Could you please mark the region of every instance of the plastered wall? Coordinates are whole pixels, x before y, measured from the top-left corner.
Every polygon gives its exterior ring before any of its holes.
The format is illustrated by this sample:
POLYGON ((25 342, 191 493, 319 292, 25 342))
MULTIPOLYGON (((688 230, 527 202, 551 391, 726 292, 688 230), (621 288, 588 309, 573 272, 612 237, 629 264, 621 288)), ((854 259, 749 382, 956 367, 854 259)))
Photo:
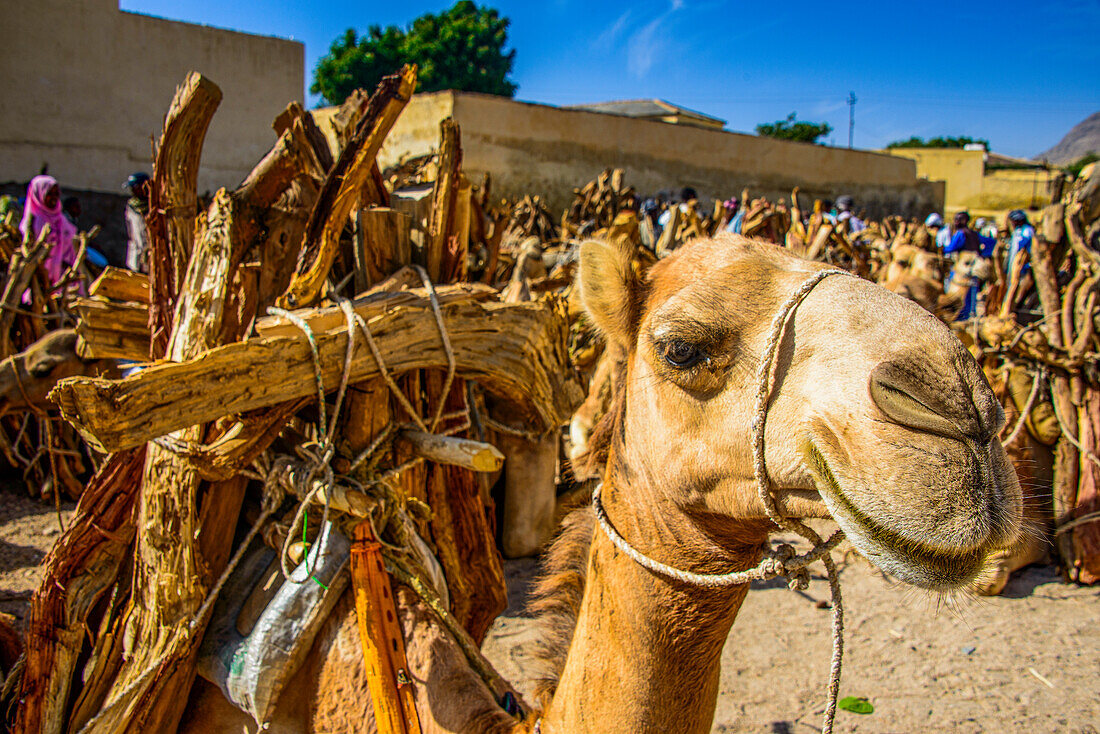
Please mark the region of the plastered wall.
POLYGON ((888 151, 892 155, 916 161, 918 176, 945 181, 945 207, 948 213, 964 210, 988 212, 1019 208, 1040 207, 1048 203, 1047 184, 1051 174, 1042 170, 986 170, 986 153, 981 150, 966 150, 951 148, 899 148, 888 151))
POLYGON ((37 0, 5 3, 0 32, 0 181, 27 181, 47 163, 50 171, 67 188, 117 192, 130 172, 151 168, 151 141, 158 134, 175 89, 189 71, 198 70, 220 86, 224 98, 206 136, 198 185, 200 192, 238 184, 275 141, 270 122, 290 101, 303 99, 304 46, 298 42, 241 33, 119 11, 116 0, 37 0))
POLYGON ((519 102, 481 94, 442 92, 414 96, 379 157, 383 167, 398 161, 402 155, 424 154, 438 146, 439 121, 450 113, 461 127, 464 171, 475 182, 486 172, 492 174, 494 195, 512 197, 530 193, 543 194, 552 210, 562 209, 571 200, 573 188, 591 179, 606 167, 624 167, 627 183, 643 194, 690 185, 704 198, 738 196, 745 186, 753 196, 790 197, 792 186, 800 185, 804 207, 816 197, 831 198, 848 193, 873 216, 895 212, 917 217, 943 207, 943 185, 918 179, 913 161, 877 153, 795 143, 760 137, 519 102))

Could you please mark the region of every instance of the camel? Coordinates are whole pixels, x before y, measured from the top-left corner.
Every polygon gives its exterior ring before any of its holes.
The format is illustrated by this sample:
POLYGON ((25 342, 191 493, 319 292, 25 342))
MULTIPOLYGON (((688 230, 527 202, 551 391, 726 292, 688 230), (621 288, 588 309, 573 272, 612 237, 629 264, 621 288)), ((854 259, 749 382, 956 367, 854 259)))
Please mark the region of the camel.
POLYGON ((77 335, 73 329, 59 329, 50 332, 32 344, 27 349, 0 362, 0 416, 15 411, 31 409, 45 409, 51 406, 46 397, 60 379, 80 375, 100 375, 113 371, 113 365, 103 360, 86 360, 78 356, 76 349, 77 335))
MULTIPOLYGON (((944 325, 914 304, 870 282, 839 273, 818 282, 789 316, 774 363, 763 431, 765 474, 777 511, 791 518, 833 518, 856 549, 887 574, 917 587, 937 591, 961 588, 978 575, 989 553, 1012 542, 1022 516, 1019 484, 997 436, 1004 423, 1004 413, 974 360, 944 325)), ((773 318, 787 298, 823 268, 771 245, 726 235, 689 243, 641 276, 632 268, 632 248, 622 241, 587 241, 581 249, 578 283, 589 316, 623 355, 611 409, 588 441, 593 454, 606 457, 601 504, 614 528, 642 555, 686 572, 717 573, 748 569, 757 563, 775 527, 757 490, 751 447, 757 372, 773 318)), ((404 587, 398 593, 421 724, 425 732, 708 732, 714 715, 722 646, 749 587, 704 588, 649 571, 617 548, 586 508, 571 514, 549 554, 547 571, 533 608, 548 640, 538 709, 519 722, 506 715, 438 633, 438 626, 404 587)), ((325 625, 305 664, 285 690, 269 731, 373 731, 373 721, 350 601, 345 600, 325 625)), ((243 715, 232 718, 215 690, 197 685, 183 732, 242 731, 243 715)))

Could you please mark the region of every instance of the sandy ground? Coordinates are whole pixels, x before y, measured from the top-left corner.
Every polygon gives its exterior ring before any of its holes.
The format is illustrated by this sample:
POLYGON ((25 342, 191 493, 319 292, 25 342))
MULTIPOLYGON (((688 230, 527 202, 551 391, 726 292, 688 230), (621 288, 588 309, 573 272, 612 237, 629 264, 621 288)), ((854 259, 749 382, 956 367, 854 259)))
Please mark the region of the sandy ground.
MULTIPOLYGON (((841 696, 867 697, 876 709, 867 715, 838 711, 836 732, 1035 732, 1100 733, 1100 589, 1064 585, 1052 566, 1033 566, 1016 575, 1000 598, 936 597, 889 580, 852 553, 840 572, 847 628, 841 696)), ((820 730, 831 651, 829 596, 826 580, 816 576, 807 592, 791 592, 781 580, 753 585, 724 648, 721 686, 713 732, 809 733, 820 730)), ((523 689, 525 658, 522 650, 533 634, 520 602, 535 571, 535 561, 508 561, 510 607, 492 628, 484 649, 503 674, 523 689)))
MULTIPOLYGON (((57 513, 53 507, 31 499, 19 490, 0 491, 0 612, 15 616, 18 627, 22 628, 30 596, 36 588, 41 577, 40 564, 61 533, 57 513)), ((63 521, 67 522, 76 504, 63 502, 61 514, 63 521)))
MULTIPOLYGON (((1051 566, 1034 566, 1015 576, 1002 597, 941 599, 892 583, 859 558, 842 565, 842 584, 847 614, 847 648, 841 694, 868 698, 876 709, 867 715, 838 712, 837 732, 1062 732, 1100 734, 1100 589, 1064 585, 1051 566)), ((826 582, 816 577, 807 593, 790 592, 781 580, 753 586, 725 647, 721 688, 713 731, 720 732, 806 733, 819 730, 830 651, 830 615, 826 582)), ((40 578, 40 560, 60 535, 54 509, 6 491, 0 494, 0 610, 23 620, 28 598, 40 578)), ((502 673, 524 689, 524 648, 534 633, 523 611, 524 596, 537 567, 535 560, 507 561, 510 607, 494 625, 484 649, 502 673)), ((73 506, 65 505, 63 515, 67 521, 73 506)))

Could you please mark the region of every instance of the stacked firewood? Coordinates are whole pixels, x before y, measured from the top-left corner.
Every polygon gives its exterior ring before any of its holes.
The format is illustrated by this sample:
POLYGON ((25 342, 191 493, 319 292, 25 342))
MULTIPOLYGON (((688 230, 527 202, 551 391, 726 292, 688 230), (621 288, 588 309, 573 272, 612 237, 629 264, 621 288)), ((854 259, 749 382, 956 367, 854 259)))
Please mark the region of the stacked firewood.
POLYGON ((505 242, 513 245, 529 237, 537 237, 542 243, 548 243, 558 239, 559 231, 553 220, 552 216, 540 195, 526 195, 521 200, 510 206, 504 201, 502 208, 510 211, 505 237, 505 242))
POLYGON ((580 188, 574 190, 574 200, 563 214, 561 224, 563 236, 576 237, 590 236, 594 231, 607 228, 611 225, 619 211, 625 208, 636 208, 636 195, 634 189, 625 185, 623 169, 605 169, 597 177, 580 188))
POLYGON ((1013 392, 1017 410, 1024 414, 1025 426, 1035 439, 1054 446, 1053 503, 1052 528, 1056 549, 1069 579, 1090 584, 1100 581, 1100 364, 1100 310, 1100 253, 1096 248, 1100 224, 1100 166, 1092 166, 1069 187, 1060 178, 1053 183, 1052 203, 1044 210, 1030 258, 1043 318, 1026 325, 1017 324, 1013 307, 1015 280, 999 293, 993 292, 986 304, 988 315, 975 321, 970 337, 979 356, 990 355, 1023 374, 1013 392))
POLYGON ((79 360, 74 351, 71 331, 63 330, 74 323, 73 299, 88 277, 83 259, 88 245, 99 229, 76 235, 77 256, 72 264, 53 287, 42 264, 52 248, 45 231, 36 241, 26 239, 17 227, 13 213, 0 222, 0 259, 7 264, 0 297, 0 447, 10 466, 18 472, 31 496, 59 499, 62 495, 75 500, 82 490, 81 476, 96 460, 69 425, 42 409, 43 398, 40 389, 44 377, 97 373, 108 368, 79 360))
MULTIPOLYGON (((429 204, 423 221, 397 208, 376 164, 377 152, 416 87, 416 68, 408 66, 373 92, 350 97, 325 135, 301 106, 294 103, 274 122, 279 141, 236 190, 220 190, 199 215, 195 187, 203 137, 222 95, 215 84, 195 73, 177 90, 156 149, 150 202, 151 275, 107 272, 76 302, 78 350, 86 358, 120 358, 142 363, 122 379, 81 377, 63 380, 50 396, 87 443, 107 455, 84 491, 73 522, 46 561, 45 581, 32 600, 16 728, 23 731, 173 731, 196 673, 198 646, 222 582, 246 547, 233 544, 239 526, 277 550, 282 564, 306 563, 323 514, 363 548, 383 539, 389 548, 410 544, 434 550, 458 633, 473 651, 506 601, 491 488, 504 456, 550 455, 551 504, 557 432, 583 396, 568 363, 566 305, 556 296, 506 303, 492 287, 505 220, 486 212, 487 180, 479 189, 462 175, 460 132, 452 119, 443 121, 429 204)), ((365 602, 359 607, 367 661, 393 660, 384 642, 365 602)), ((377 572, 351 564, 356 600, 377 598, 377 572)), ((506 483, 505 518, 526 512, 521 482, 506 483)))

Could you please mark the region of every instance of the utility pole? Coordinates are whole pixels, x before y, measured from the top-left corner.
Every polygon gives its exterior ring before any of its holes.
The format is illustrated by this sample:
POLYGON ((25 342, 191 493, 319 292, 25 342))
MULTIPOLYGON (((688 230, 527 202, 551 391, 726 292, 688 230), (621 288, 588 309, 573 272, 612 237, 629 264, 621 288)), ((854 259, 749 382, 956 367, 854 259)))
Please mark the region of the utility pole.
POLYGON ((850 109, 849 134, 848 139, 848 148, 852 150, 853 146, 854 120, 854 107, 857 101, 857 99, 854 92, 850 92, 847 102, 850 109))

